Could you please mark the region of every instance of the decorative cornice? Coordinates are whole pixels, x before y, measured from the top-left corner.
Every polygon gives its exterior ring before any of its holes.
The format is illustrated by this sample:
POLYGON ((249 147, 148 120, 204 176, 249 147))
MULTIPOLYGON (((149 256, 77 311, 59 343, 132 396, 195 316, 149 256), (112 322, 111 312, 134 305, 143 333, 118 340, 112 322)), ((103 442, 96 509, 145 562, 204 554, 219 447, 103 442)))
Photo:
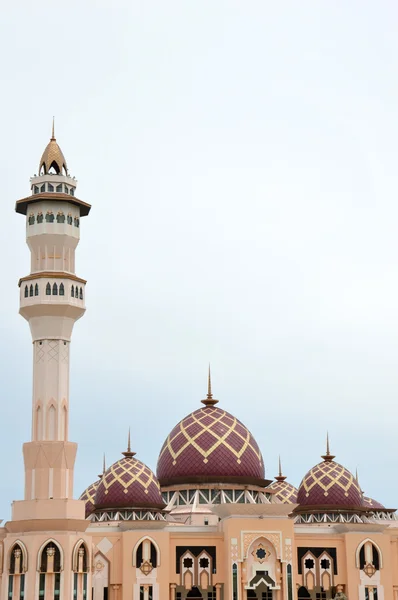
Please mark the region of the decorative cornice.
POLYGON ((18 286, 20 287, 23 282, 35 279, 49 278, 54 279, 54 278, 59 279, 67 279, 81 283, 86 285, 87 280, 80 278, 73 274, 67 272, 59 271, 39 271, 41 272, 36 272, 24 277, 19 279, 18 286))
POLYGON ((69 203, 80 207, 80 217, 87 216, 89 213, 91 208, 90 204, 84 202, 78 198, 65 193, 42 192, 21 199, 16 202, 15 209, 17 213, 27 215, 28 204, 36 203, 43 200, 49 200, 69 203))

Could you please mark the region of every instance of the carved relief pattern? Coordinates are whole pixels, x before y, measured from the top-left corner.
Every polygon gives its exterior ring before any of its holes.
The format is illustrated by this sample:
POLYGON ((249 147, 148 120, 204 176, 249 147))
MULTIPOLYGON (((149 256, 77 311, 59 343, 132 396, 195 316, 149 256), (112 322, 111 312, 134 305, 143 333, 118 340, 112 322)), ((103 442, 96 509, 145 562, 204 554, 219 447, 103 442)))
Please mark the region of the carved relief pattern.
POLYGON ((44 362, 44 356, 45 354, 43 346, 38 343, 36 343, 35 346, 35 362, 37 363, 44 362))
POLYGON ((238 561, 238 547, 237 540, 233 539, 235 540, 231 540, 231 559, 233 562, 238 561))
POLYGON ((51 340, 47 342, 48 348, 48 361, 53 360, 57 362, 58 362, 59 348, 59 342, 56 340, 51 340))
POLYGON ((252 542, 261 537, 263 537, 270 541, 274 548, 276 552, 278 558, 280 558, 280 534, 276 533, 269 533, 265 532, 260 532, 244 533, 243 540, 243 556, 247 558, 248 549, 252 542))
POLYGON ((292 560, 292 547, 290 543, 289 544, 285 542, 285 559, 289 564, 292 560))
POLYGON ((62 362, 66 364, 68 364, 69 358, 69 345, 67 344, 62 346, 61 357, 62 362))

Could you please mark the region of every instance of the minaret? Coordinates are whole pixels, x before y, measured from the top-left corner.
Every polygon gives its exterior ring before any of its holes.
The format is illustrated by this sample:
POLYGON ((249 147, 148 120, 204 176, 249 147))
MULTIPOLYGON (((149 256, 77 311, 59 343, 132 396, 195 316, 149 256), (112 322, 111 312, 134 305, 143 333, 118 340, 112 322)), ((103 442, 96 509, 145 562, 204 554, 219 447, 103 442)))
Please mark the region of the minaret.
POLYGON ((31 265, 30 274, 20 279, 20 314, 29 322, 33 344, 33 385, 31 441, 24 444, 23 450, 25 467, 25 501, 13 503, 13 519, 29 518, 41 518, 39 507, 46 505, 36 500, 53 500, 51 506, 55 516, 72 516, 79 518, 81 511, 80 501, 65 503, 65 499, 73 499, 73 473, 77 444, 68 440, 69 408, 69 362, 71 337, 74 324, 85 312, 85 280, 75 275, 75 251, 79 242, 81 217, 88 215, 91 207, 76 197, 77 180, 69 175, 66 160, 55 138, 53 125, 52 136, 40 160, 38 174, 31 178, 31 195, 16 202, 16 212, 26 216, 26 238, 31 254, 31 265), (36 507, 33 512, 27 507, 33 501, 36 507))

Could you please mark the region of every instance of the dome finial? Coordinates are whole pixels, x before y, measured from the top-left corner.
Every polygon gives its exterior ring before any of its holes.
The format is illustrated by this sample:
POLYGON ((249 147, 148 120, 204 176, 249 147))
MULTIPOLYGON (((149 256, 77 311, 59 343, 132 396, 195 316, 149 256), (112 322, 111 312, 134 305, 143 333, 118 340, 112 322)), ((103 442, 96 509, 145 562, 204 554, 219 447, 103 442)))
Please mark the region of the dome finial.
POLYGON ((56 139, 55 136, 55 118, 53 115, 52 124, 52 135, 51 140, 55 140, 56 139))
POLYGON ((278 463, 279 467, 279 471, 278 476, 275 477, 276 481, 280 481, 281 482, 286 480, 286 479, 285 475, 284 477, 282 471, 281 458, 279 454, 279 459, 278 463))
POLYGON ((136 453, 131 451, 131 443, 130 432, 130 428, 129 426, 128 435, 128 439, 127 450, 124 452, 121 453, 127 458, 131 458, 134 457, 136 453))
POLYGON ((333 455, 331 455, 330 450, 329 435, 327 431, 326 450, 326 454, 321 457, 327 462, 334 461, 332 460, 336 457, 333 455))
POLYGON ((102 473, 97 476, 99 477, 97 478, 102 479, 103 475, 104 475, 106 470, 106 466, 105 453, 103 455, 103 468, 102 473))
POLYGON ((212 393, 211 374, 210 365, 209 363, 208 374, 208 386, 207 397, 201 401, 205 406, 213 406, 218 403, 218 400, 214 399, 212 393))

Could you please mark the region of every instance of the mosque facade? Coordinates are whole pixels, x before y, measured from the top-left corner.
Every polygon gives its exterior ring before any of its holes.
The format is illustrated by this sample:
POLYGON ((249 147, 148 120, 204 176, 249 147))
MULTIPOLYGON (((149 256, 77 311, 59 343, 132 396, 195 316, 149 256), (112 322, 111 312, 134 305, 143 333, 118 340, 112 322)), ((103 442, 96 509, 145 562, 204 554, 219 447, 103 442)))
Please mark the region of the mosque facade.
POLYGON ((213 396, 209 372, 206 397, 170 431, 160 449, 156 474, 131 450, 130 435, 122 456, 89 484, 77 500, 74 491, 74 464, 78 445, 69 439, 69 360, 73 326, 85 313, 86 281, 75 272, 75 259, 83 218, 89 215, 91 206, 76 196, 77 180, 72 176, 53 132, 40 161, 38 174, 31 178, 31 195, 16 201, 16 212, 26 217, 26 240, 31 254, 30 273, 19 280, 20 314, 29 322, 33 347, 32 438, 23 445, 25 477, 24 498, 13 502, 11 519, 0 530, 0 600, 330 600, 398 600, 398 524, 395 511, 364 495, 356 476, 334 459, 327 440, 325 455, 304 476, 298 489, 289 483, 281 470, 273 481, 266 479, 262 452, 250 431, 213 396))

